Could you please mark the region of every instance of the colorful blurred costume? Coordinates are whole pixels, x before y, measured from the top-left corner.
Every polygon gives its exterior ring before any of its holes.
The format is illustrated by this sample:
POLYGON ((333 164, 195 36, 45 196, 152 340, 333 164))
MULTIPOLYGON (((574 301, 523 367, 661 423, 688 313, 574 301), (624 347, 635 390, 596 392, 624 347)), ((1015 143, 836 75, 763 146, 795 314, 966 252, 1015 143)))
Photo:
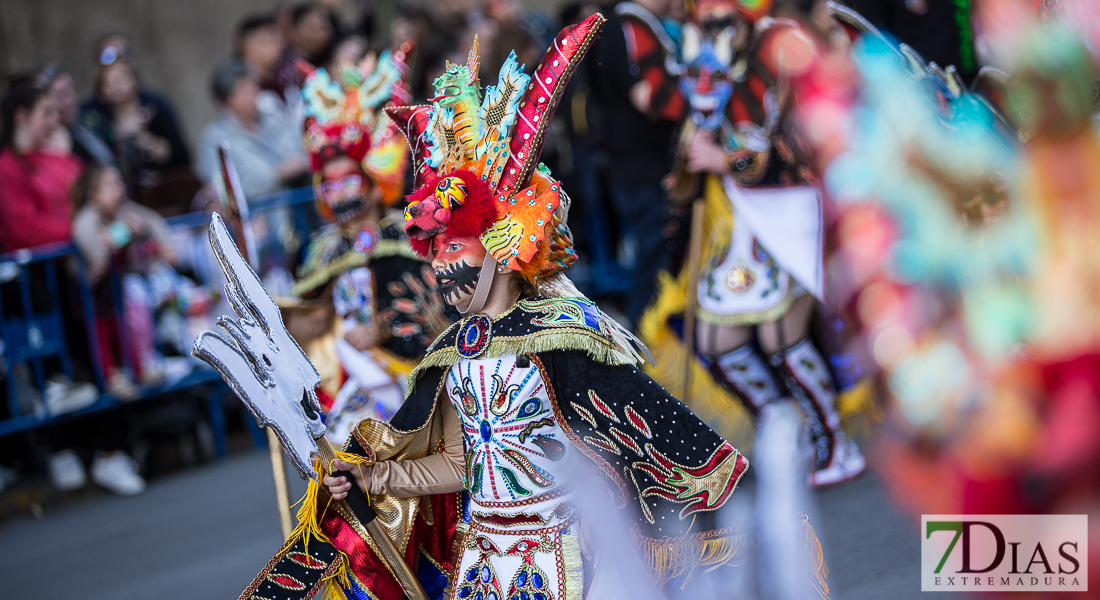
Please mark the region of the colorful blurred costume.
POLYGON ((788 117, 794 102, 791 83, 817 59, 816 41, 795 22, 767 17, 771 3, 736 0, 703 0, 695 3, 691 22, 683 26, 681 90, 692 108, 683 132, 684 147, 695 134, 711 137, 728 157, 726 174, 689 173, 682 167, 673 172, 672 198, 687 202, 701 196, 704 207, 704 229, 699 263, 686 266, 675 281, 664 275, 660 294, 640 325, 641 336, 657 353, 658 365, 648 371, 667 388, 684 391, 691 408, 725 435, 741 442, 764 406, 788 397, 795 400, 804 414, 812 448, 811 482, 818 486, 838 483, 858 475, 866 465, 858 449, 842 430, 837 395, 852 390, 851 398, 868 398, 867 389, 858 386, 857 370, 836 373, 837 362, 826 359, 811 336, 784 341, 780 322, 798 299, 808 294, 820 301, 824 298, 824 207, 806 148, 788 117), (701 334, 695 338, 695 348, 685 349, 675 325, 690 305, 694 308, 694 317, 713 339, 721 329, 769 327, 779 332, 779 350, 767 357, 753 340, 731 350, 703 346, 701 334), (698 276, 696 290, 687 289, 693 274, 698 276), (738 411, 736 398, 748 411, 738 411))
POLYGON ((315 193, 318 212, 330 222, 311 241, 292 293, 297 299, 282 302, 287 327, 303 347, 323 377, 318 396, 326 413, 329 439, 342 445, 357 422, 367 417, 387 420, 401 407, 404 380, 433 338, 451 323, 430 268, 410 248, 403 233, 400 211, 385 210, 401 198, 408 158, 404 139, 382 108, 394 101, 407 101, 405 49, 393 54, 370 55, 359 64, 343 64, 334 79, 323 69, 309 72, 303 90, 307 115, 303 138, 315 172, 315 193), (343 338, 346 333, 361 324, 376 324, 381 338, 377 346, 360 352, 343 338), (345 156, 362 168, 333 182, 322 175, 327 162, 345 156), (350 228, 345 224, 364 215, 372 193, 379 196, 384 207, 381 219, 350 228))
MULTIPOLYGON (((846 109, 852 123, 844 150, 828 165, 826 181, 841 210, 839 251, 848 272, 845 295, 889 400, 889 423, 876 449, 895 500, 913 514, 1096 514, 1100 465, 1096 441, 1100 426, 1100 296, 1100 252, 1095 233, 1100 222, 1100 141, 1091 120, 1097 110, 1091 93, 1100 70, 1082 38, 1096 22, 1097 6, 1089 2, 1064 2, 1065 15, 984 22, 987 42, 1011 75, 993 73, 998 93, 978 94, 984 75, 968 90, 952 73, 888 43, 873 32, 865 32, 852 54, 862 91, 846 109)), ((1096 551, 1098 537, 1092 534, 1088 550, 1096 551)))

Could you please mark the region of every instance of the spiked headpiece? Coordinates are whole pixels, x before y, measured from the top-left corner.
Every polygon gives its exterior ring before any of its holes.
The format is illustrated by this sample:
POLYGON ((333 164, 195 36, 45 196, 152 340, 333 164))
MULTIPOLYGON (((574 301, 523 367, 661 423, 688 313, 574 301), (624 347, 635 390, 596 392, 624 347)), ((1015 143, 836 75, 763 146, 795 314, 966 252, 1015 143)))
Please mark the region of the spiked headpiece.
POLYGON ((496 85, 488 87, 482 99, 478 74, 479 58, 476 38, 465 65, 447 65, 447 71, 434 82, 437 94, 428 105, 390 108, 386 110, 405 131, 413 156, 416 188, 405 211, 405 228, 414 250, 427 257, 432 236, 443 233, 461 237, 478 237, 496 263, 517 272, 530 281, 560 273, 576 260, 569 231, 565 223, 568 198, 546 168, 538 163, 545 133, 564 88, 605 20, 597 13, 578 24, 560 31, 532 76, 525 75, 513 51, 502 66, 496 85))
MULTIPOLYGON (((408 158, 406 149, 398 129, 382 108, 388 104, 405 104, 411 99, 407 89, 408 68, 404 60, 412 45, 407 43, 394 53, 386 51, 377 56, 370 54, 357 64, 347 63, 339 66, 334 78, 323 68, 314 69, 302 62, 299 66, 307 74, 302 91, 305 107, 303 143, 310 155, 313 171, 318 174, 326 160, 342 155, 359 162, 372 183, 382 189, 382 201, 389 206, 401 197, 408 158)), ((329 217, 339 214, 338 207, 329 206, 318 189, 317 201, 320 212, 329 217)))

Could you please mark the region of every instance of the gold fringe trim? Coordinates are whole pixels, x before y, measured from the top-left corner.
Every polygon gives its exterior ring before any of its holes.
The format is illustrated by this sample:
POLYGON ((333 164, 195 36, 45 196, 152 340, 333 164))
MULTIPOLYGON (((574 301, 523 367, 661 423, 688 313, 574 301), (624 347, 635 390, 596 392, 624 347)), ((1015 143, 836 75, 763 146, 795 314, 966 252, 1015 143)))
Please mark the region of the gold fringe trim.
MULTIPOLYGON (((318 478, 309 480, 306 493, 299 501, 300 506, 297 515, 298 524, 292 532, 290 537, 302 536, 304 550, 308 555, 308 545, 311 539, 316 539, 325 543, 331 542, 323 532, 320 521, 320 516, 324 513, 318 510, 321 486, 318 482, 334 470, 332 465, 324 465, 319 461, 315 461, 315 467, 318 478)), ((324 579, 333 584, 346 588, 350 587, 349 575, 347 571, 349 560, 346 554, 339 549, 335 549, 341 561, 341 566, 331 575, 324 579)), ((339 460, 357 465, 369 464, 369 459, 359 455, 333 450, 339 460)), ((337 598, 343 598, 342 592, 337 598)), ((320 443, 327 443, 323 439, 320 443)))
MULTIPOLYGON (((681 586, 685 587, 696 570, 701 569, 705 574, 724 566, 740 566, 745 556, 756 544, 756 531, 739 531, 708 539, 694 539, 690 537, 671 540, 658 540, 635 534, 640 540, 643 561, 656 582, 664 582, 685 574, 681 586)), ((804 552, 811 570, 810 577, 811 583, 821 600, 829 600, 829 587, 826 581, 829 571, 825 561, 822 546, 807 515, 801 514, 801 521, 804 552)))
MULTIPOLYGON (((561 350, 583 350, 594 360, 600 363, 613 366, 638 364, 636 359, 619 351, 614 342, 595 333, 579 329, 567 330, 555 330, 551 329, 522 337, 493 337, 485 351, 477 358, 491 358, 509 355, 532 354, 561 350)), ((425 357, 406 379, 406 398, 411 394, 420 375, 426 370, 432 367, 451 367, 463 358, 454 347, 446 347, 435 351, 425 357)))
POLYGON ((332 581, 327 581, 324 586, 316 597, 316 600, 347 600, 343 590, 339 585, 332 581))
POLYGON ((563 534, 561 538, 561 549, 564 566, 564 583, 565 589, 564 600, 582 600, 583 590, 583 561, 578 536, 563 534))
POLYGON ((716 325, 731 327, 754 326, 762 323, 774 321, 785 315, 790 309, 793 303, 802 294, 796 295, 793 282, 788 276, 788 289, 786 294, 776 305, 762 311, 724 315, 711 312, 700 307, 696 309, 696 315, 699 320, 716 325))
POLYGON ((727 441, 743 451, 751 450, 754 438, 755 424, 752 416, 740 401, 714 379, 710 372, 698 358, 693 356, 690 365, 691 372, 689 393, 684 395, 685 372, 683 368, 688 351, 683 342, 667 324, 673 314, 682 313, 686 304, 686 282, 675 281, 663 271, 658 277, 658 295, 639 322, 639 335, 654 354, 655 362, 643 366, 644 371, 658 383, 683 400, 692 411, 727 441))
POLYGON ((882 423, 885 417, 884 411, 876 400, 873 383, 870 378, 864 378, 855 386, 838 395, 836 402, 836 407, 841 417, 842 427, 851 438, 857 435, 870 435, 878 424, 882 423))
POLYGON ((745 554, 755 545, 755 535, 751 532, 737 532, 711 539, 701 540, 690 539, 659 540, 643 537, 641 545, 642 560, 656 582, 665 582, 673 578, 686 574, 685 584, 696 569, 703 568, 705 573, 727 565, 735 566, 740 564, 745 554))
POLYGON ((423 261, 424 259, 415 253, 406 241, 379 239, 371 253, 367 254, 361 253, 353 249, 346 252, 335 260, 327 263, 322 267, 301 278, 291 289, 290 293, 295 296, 299 296, 325 284, 334 277, 350 269, 367 265, 374 259, 392 256, 401 256, 415 260, 423 261))

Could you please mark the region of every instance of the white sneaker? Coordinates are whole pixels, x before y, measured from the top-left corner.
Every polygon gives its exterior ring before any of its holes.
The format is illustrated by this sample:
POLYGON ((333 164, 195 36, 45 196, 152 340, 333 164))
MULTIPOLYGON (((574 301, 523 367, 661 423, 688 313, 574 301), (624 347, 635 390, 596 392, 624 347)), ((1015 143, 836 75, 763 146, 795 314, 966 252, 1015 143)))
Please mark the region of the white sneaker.
POLYGON ((140 396, 140 392, 127 375, 120 371, 113 374, 106 383, 107 392, 116 397, 119 401, 128 402, 136 399, 140 396))
POLYGON ((45 404, 48 412, 52 415, 59 415, 78 411, 88 407, 95 403, 98 398, 99 392, 95 385, 91 383, 75 384, 63 376, 56 376, 46 382, 45 404))
POLYGON ((48 461, 48 473, 51 482, 56 489, 62 492, 74 491, 84 486, 87 481, 84 465, 72 450, 63 450, 52 455, 48 461))
POLYGON ((829 465, 824 468, 810 474, 809 479, 812 486, 820 488, 839 484, 852 480, 864 471, 866 467, 866 461, 855 442, 841 434, 829 465))
POLYGON ((107 453, 97 453, 91 467, 91 477, 96 484, 118 495, 129 496, 141 494, 145 489, 146 483, 139 473, 136 462, 122 451, 107 453))

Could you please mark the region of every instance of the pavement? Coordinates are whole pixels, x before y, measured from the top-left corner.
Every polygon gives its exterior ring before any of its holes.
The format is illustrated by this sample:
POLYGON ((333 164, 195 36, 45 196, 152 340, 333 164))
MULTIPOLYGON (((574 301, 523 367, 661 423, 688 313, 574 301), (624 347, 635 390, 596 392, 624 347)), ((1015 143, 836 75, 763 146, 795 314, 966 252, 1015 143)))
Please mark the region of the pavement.
MULTIPOLYGON (((152 480, 145 494, 127 499, 103 493, 85 494, 75 501, 46 507, 40 517, 17 517, 0 522, 0 599, 160 600, 232 599, 237 597, 281 545, 273 481, 266 451, 250 450, 234 454, 226 459, 152 480)), ((816 493, 816 526, 830 570, 828 581, 833 600, 903 600, 920 596, 918 522, 897 514, 885 497, 880 480, 871 472, 851 483, 816 493)), ((304 483, 292 481, 292 495, 296 500, 304 491, 304 483)))

